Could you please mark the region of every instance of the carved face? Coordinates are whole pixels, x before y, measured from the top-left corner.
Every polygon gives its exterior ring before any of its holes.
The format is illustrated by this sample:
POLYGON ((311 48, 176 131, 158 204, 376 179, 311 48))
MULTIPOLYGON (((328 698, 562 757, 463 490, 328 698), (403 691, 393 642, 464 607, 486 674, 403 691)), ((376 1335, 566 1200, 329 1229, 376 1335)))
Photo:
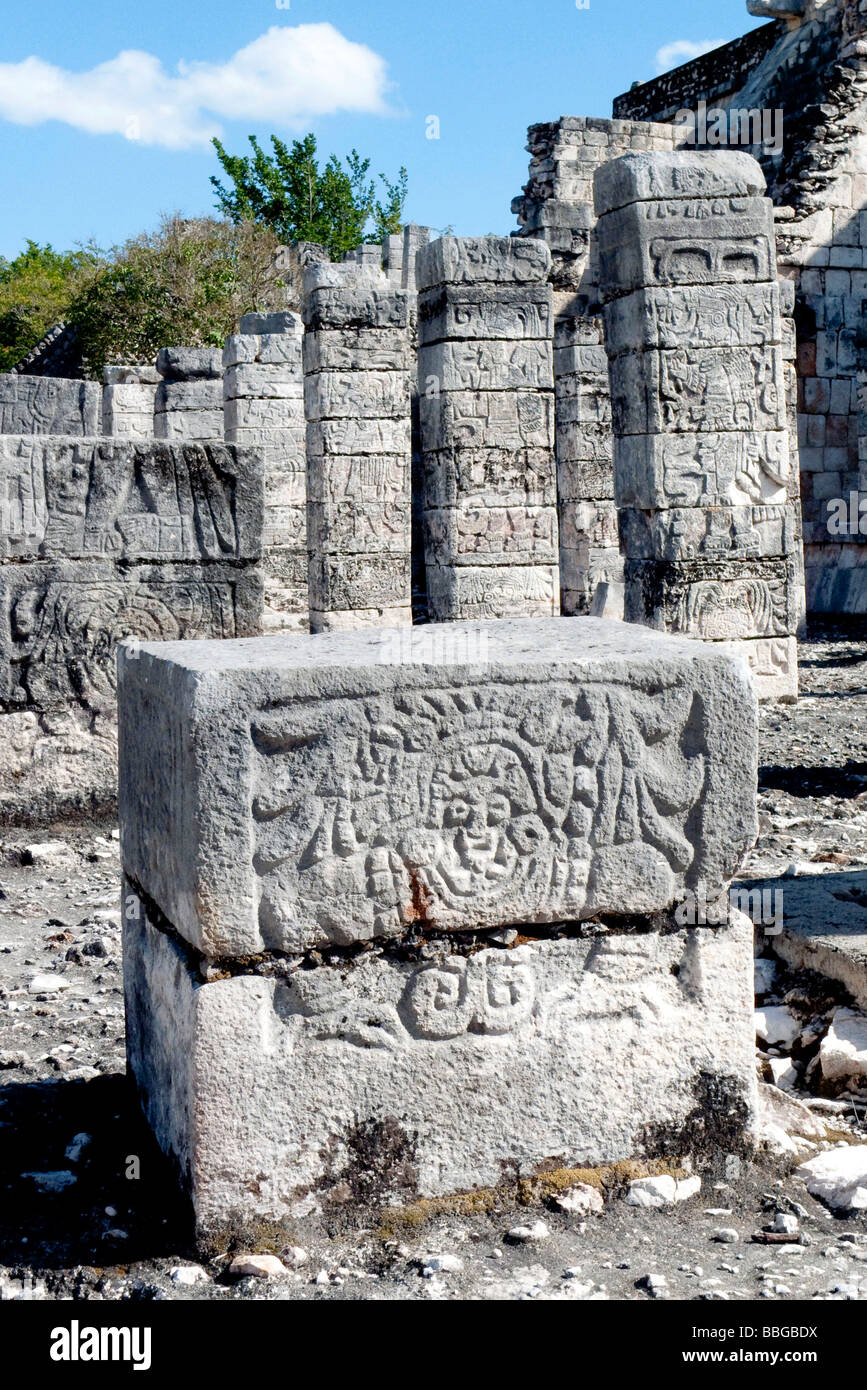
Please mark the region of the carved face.
POLYGON ((432 780, 430 809, 433 825, 443 833, 447 853, 440 865, 458 891, 470 891, 511 878, 521 854, 546 835, 536 814, 536 800, 529 779, 514 750, 499 744, 482 744, 456 752, 432 780))

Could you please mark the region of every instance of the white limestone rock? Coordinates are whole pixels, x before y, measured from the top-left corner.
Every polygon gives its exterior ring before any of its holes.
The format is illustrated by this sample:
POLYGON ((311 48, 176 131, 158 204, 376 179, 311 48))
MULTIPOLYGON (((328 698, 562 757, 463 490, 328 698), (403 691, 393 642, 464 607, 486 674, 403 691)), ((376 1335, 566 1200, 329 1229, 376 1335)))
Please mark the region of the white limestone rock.
POLYGON ((848 1147, 833 1148, 803 1163, 796 1170, 796 1176, 803 1178, 810 1194, 824 1201, 835 1210, 854 1211, 867 1209, 867 1145, 856 1145, 848 1147))
POLYGON ((389 664, 383 660, 383 633, 138 645, 121 656, 120 817, 124 871, 192 945, 215 957, 400 936, 415 922, 435 929, 478 929, 589 918, 603 912, 649 913, 671 907, 687 889, 718 899, 755 836, 756 701, 744 666, 710 646, 660 636, 638 627, 585 618, 483 624, 486 658, 475 664, 389 664))
POLYGON ((564 939, 414 961, 372 951, 342 965, 301 969, 283 979, 245 973, 203 984, 194 955, 142 915, 125 921, 125 979, 129 1060, 148 1119, 162 1148, 173 1156, 194 1204, 200 1232, 218 1248, 227 1227, 236 1225, 255 1242, 258 1222, 283 1221, 357 1200, 389 1205, 500 1183, 504 1169, 531 1177, 553 1153, 564 1166, 593 1166, 639 1156, 648 1127, 662 1126, 682 1153, 689 1151, 695 1110, 709 1086, 723 1089, 749 1140, 756 1093, 751 1029, 751 922, 741 914, 726 928, 564 939), (620 1059, 617 1087, 610 1086, 612 1055, 620 1059))

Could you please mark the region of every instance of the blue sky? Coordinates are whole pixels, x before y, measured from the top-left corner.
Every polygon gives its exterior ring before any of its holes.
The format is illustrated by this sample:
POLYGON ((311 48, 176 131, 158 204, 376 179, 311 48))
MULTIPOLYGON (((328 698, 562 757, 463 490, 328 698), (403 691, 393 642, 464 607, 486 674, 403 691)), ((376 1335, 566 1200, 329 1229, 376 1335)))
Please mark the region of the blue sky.
POLYGON ((516 226, 508 205, 526 179, 528 157, 524 149, 527 125, 566 114, 610 115, 612 97, 674 63, 667 45, 724 42, 763 22, 746 15, 745 0, 591 0, 587 9, 570 0, 367 0, 146 0, 146 4, 106 0, 45 0, 27 6, 0 0, 7 18, 0 43, 0 255, 15 256, 28 237, 63 248, 93 239, 105 247, 156 224, 161 212, 207 213, 214 207, 208 175, 220 172, 207 138, 216 130, 231 151, 242 152, 248 133, 292 137, 314 129, 323 152, 343 154, 353 147, 372 158, 373 170, 393 174, 402 163, 409 171, 408 219, 439 228, 451 223, 459 235, 508 232, 516 226), (426 139, 428 117, 439 117, 439 140, 426 139))

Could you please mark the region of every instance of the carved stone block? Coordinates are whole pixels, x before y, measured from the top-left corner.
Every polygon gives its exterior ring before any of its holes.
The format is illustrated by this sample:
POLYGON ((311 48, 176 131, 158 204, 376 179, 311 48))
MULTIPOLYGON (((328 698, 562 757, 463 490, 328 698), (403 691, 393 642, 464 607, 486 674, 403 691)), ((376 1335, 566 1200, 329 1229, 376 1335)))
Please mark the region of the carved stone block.
POLYGON ((537 340, 517 341, 513 340, 497 341, 483 339, 476 341, 444 342, 421 348, 419 355, 419 381, 421 390, 429 395, 434 386, 440 391, 553 390, 553 352, 551 343, 537 340))
POLYGON ((254 451, 218 442, 179 444, 68 437, 0 436, 0 558, 113 558, 119 560, 255 560, 261 554, 262 498, 262 463, 254 451))
POLYGON ((666 350, 777 346, 782 338, 779 283, 736 286, 722 285, 639 290, 612 302, 606 310, 606 350, 612 356, 655 347, 666 350))
POLYGON ((147 904, 127 884, 124 947, 128 1056, 144 1110, 160 1145, 175 1163, 194 1208, 198 1242, 205 1253, 224 1251, 229 1238, 250 1241, 283 1225, 292 1233, 305 1218, 339 1219, 341 1208, 404 1206, 414 1201, 539 1175, 555 1160, 559 1167, 593 1166, 645 1156, 650 1133, 665 1133, 678 1156, 692 1153, 697 1137, 695 1118, 725 1110, 726 1133, 700 1135, 737 1152, 750 1145, 756 1110, 752 1020, 752 923, 736 911, 729 926, 663 933, 619 932, 480 950, 468 957, 441 948, 422 961, 368 952, 352 964, 298 970, 281 979, 245 972, 203 984, 197 958, 152 921, 147 904), (617 1085, 611 1083, 611 1056, 619 1058, 617 1085))
POLYGON ((551 261, 550 252, 544 242, 529 239, 488 237, 466 238, 442 237, 422 248, 417 255, 417 281, 419 291, 446 284, 466 285, 485 284, 505 285, 547 281, 551 261))
POLYGON ((640 353, 628 353, 612 358, 610 372, 612 420, 617 435, 632 435, 695 432, 752 431, 767 432, 786 430, 787 421, 782 359, 779 348, 755 346, 750 348, 699 349, 686 347, 664 353, 649 349, 640 353))
POLYGON ((110 711, 115 704, 117 643, 122 639, 165 641, 210 637, 233 638, 251 635, 259 631, 262 597, 259 569, 213 563, 199 568, 185 564, 137 565, 124 570, 108 561, 50 561, 0 566, 0 709, 62 710, 75 705, 94 711, 110 711))
POLYGON ((552 292, 548 284, 498 284, 492 288, 481 285, 442 284, 419 295, 418 318, 420 342, 426 345, 440 341, 513 340, 551 340, 553 328, 552 292))
POLYGON ((425 546, 428 563, 434 566, 455 565, 506 565, 511 564, 554 565, 558 564, 558 524, 556 507, 475 507, 457 506, 440 509, 428 508, 425 513, 425 546))
MULTIPOLYGON (((689 888, 716 898, 755 839, 756 705, 742 665, 713 647, 593 619, 530 620, 486 625, 487 662, 395 665, 382 660, 382 634, 273 638, 242 642, 147 643, 120 654, 120 797, 124 870, 186 940, 210 956, 230 956, 399 936, 416 922, 431 930, 470 930, 524 923, 584 920, 600 913, 649 913, 670 907, 689 888)), ((460 581, 519 580, 521 566, 506 571, 451 568, 441 572, 460 581)), ((373 598, 375 576, 357 574, 357 582, 373 598)))
POLYGON ((465 390, 420 395, 420 413, 422 436, 425 452, 461 446, 474 449, 494 448, 515 450, 553 448, 554 432, 554 409, 553 392, 547 394, 529 391, 473 391, 465 390))
POLYGON ((423 460, 424 494, 429 507, 438 508, 459 503, 483 508, 494 495, 502 506, 552 506, 556 504, 556 487, 549 451, 545 448, 512 449, 504 448, 477 448, 460 446, 425 453, 423 460))
POLYGON ((503 566, 475 564, 457 567, 435 564, 432 559, 426 570, 428 605, 432 621, 515 619, 529 616, 548 618, 559 613, 559 579, 557 565, 523 565, 512 562, 503 566))
POLYGON ((791 465, 787 432, 744 432, 736 433, 667 433, 614 437, 615 492, 618 505, 647 511, 682 506, 707 507, 785 504, 791 465))
POLYGON ((93 436, 99 433, 102 396, 98 383, 43 376, 32 377, 15 373, 1 373, 0 378, 0 435, 60 435, 93 436))
POLYGON ((662 631, 681 633, 713 641, 767 637, 787 637, 796 631, 798 614, 794 582, 794 563, 791 559, 725 560, 709 558, 686 561, 644 561, 627 558, 625 568, 626 590, 625 613, 627 622, 645 623, 662 631))
POLYGON ((786 505, 771 506, 704 508, 682 508, 648 513, 625 508, 620 511, 620 532, 625 553, 635 560, 745 559, 789 556, 795 553, 798 543, 792 510, 786 505))

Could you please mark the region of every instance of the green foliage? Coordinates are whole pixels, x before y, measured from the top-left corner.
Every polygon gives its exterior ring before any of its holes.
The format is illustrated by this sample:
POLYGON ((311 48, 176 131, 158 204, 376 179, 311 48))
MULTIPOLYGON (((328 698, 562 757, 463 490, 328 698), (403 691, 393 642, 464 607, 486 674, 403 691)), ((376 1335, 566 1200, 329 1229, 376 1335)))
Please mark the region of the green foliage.
POLYGON ((407 188, 407 171, 401 168, 394 184, 380 174, 385 191, 383 201, 377 200, 375 181, 369 178, 370 159, 364 159, 353 149, 342 164, 333 154, 320 169, 315 135, 311 134, 289 145, 272 135, 273 155, 265 152, 254 135, 249 137, 252 155, 230 155, 218 139, 213 141, 221 167, 229 181, 228 187, 212 176, 220 211, 237 224, 250 219, 270 226, 282 242, 309 241, 325 246, 335 261, 364 242, 366 233, 375 241, 400 229, 407 188))
POLYGON ((286 308, 286 288, 272 264, 279 241, 271 229, 247 220, 238 223, 210 218, 190 219, 166 216, 156 232, 141 234, 114 251, 112 260, 86 282, 68 307, 66 318, 76 328, 89 375, 100 377, 104 365, 114 362, 152 362, 160 348, 167 345, 218 346, 235 330, 242 313, 286 308))
POLYGON ((9 371, 31 350, 55 323, 65 318, 71 301, 98 271, 105 259, 96 247, 89 247, 73 252, 56 252, 49 243, 43 246, 29 239, 26 249, 11 261, 0 257, 0 372, 9 371))

